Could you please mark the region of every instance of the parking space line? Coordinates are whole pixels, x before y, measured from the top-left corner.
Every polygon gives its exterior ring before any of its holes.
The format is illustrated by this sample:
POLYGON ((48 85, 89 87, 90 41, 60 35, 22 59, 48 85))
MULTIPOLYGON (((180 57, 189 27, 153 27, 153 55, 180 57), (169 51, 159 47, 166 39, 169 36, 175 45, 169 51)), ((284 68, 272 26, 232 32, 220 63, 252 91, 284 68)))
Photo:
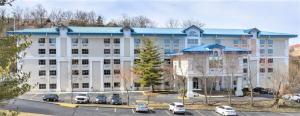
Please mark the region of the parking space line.
POLYGON ((133 115, 135 113, 134 109, 132 109, 133 115))
POLYGON ((163 110, 170 116, 172 116, 172 114, 167 110, 163 110))
POLYGON ((204 114, 197 110, 195 110, 196 112, 202 116, 206 116, 204 114))
POLYGON ((115 107, 114 112, 117 112, 117 108, 116 109, 115 107))

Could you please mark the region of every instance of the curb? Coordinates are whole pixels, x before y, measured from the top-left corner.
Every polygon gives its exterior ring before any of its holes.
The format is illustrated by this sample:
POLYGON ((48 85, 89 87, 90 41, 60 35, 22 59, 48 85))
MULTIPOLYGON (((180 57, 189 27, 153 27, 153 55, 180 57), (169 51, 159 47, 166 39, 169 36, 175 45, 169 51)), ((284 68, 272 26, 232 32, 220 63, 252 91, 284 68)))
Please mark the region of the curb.
POLYGON ((76 104, 64 103, 63 103, 52 103, 63 107, 72 108, 76 108, 80 105, 76 104))

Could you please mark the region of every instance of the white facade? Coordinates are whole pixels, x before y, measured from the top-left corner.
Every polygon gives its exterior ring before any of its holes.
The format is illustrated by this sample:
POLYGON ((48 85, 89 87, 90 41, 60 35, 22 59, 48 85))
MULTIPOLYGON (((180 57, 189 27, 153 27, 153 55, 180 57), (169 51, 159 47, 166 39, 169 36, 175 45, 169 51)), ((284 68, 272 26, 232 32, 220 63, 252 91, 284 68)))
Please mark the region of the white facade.
MULTIPOLYGON (((68 27, 62 26, 57 28, 37 29, 21 30, 13 32, 8 32, 8 34, 33 34, 30 38, 32 45, 25 51, 27 55, 23 59, 22 70, 31 73, 30 83, 34 86, 32 92, 42 92, 55 91, 59 92, 82 91, 119 91, 124 89, 123 83, 121 77, 121 72, 132 67, 137 56, 134 51, 142 46, 141 39, 145 37, 152 38, 156 45, 160 47, 162 54, 177 53, 186 48, 200 45, 217 43, 221 45, 247 49, 251 51, 249 60, 253 73, 257 77, 254 81, 254 85, 263 87, 268 86, 268 70, 272 72, 271 68, 277 65, 284 66, 288 66, 288 39, 297 35, 275 35, 278 33, 273 33, 268 36, 261 31, 261 36, 257 37, 258 30, 251 31, 251 33, 246 32, 239 35, 235 31, 231 32, 222 30, 200 29, 194 25, 186 29, 142 28, 100 27, 68 27), (267 59, 271 62, 265 64, 262 59, 267 59), (263 72, 263 67, 265 71, 263 72)), ((137 91, 138 84, 133 83, 137 80, 131 72, 132 81, 128 86, 137 91)), ((162 82, 161 88, 166 89, 173 85, 167 82, 162 82)), ((166 60, 170 59, 170 55, 162 55, 162 59, 166 60)), ((188 80, 188 87, 191 88, 191 82, 188 80)), ((242 69, 247 67, 247 65, 241 65, 242 69)), ((247 72, 244 76, 250 75, 247 72)), ((240 30, 242 32, 247 30, 240 30)), ((246 57, 238 59, 241 60, 246 57)))

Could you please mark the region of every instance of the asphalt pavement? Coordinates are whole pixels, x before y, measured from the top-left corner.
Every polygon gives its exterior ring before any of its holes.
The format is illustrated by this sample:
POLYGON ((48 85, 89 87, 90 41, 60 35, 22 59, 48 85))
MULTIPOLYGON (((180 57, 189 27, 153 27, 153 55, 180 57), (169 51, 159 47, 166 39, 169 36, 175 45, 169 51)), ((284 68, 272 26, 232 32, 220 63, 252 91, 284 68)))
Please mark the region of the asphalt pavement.
MULTIPOLYGON (((22 100, 18 99, 16 100, 12 100, 9 104, 5 106, 1 106, 0 109, 15 110, 19 109, 17 110, 24 112, 36 113, 49 115, 60 116, 145 116, 143 115, 150 116, 174 116, 170 111, 166 110, 155 110, 148 113, 139 113, 134 111, 136 110, 132 109, 108 108, 88 107, 68 108, 45 102, 32 101, 28 100, 22 100)), ((300 113, 283 113, 263 112, 238 112, 238 116, 299 116, 300 114, 300 113)), ((196 110, 187 110, 186 116, 218 116, 220 115, 214 112, 215 111, 196 110)))

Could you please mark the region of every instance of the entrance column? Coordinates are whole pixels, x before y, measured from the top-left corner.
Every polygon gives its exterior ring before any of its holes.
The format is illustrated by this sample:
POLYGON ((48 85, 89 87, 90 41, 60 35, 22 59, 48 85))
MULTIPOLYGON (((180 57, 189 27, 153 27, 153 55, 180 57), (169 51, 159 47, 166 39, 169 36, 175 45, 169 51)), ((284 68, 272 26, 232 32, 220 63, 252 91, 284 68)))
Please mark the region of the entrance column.
POLYGON ((189 97, 193 97, 194 95, 193 94, 193 90, 192 92, 193 88, 193 81, 192 77, 187 76, 186 79, 187 77, 187 92, 186 96, 189 97))
POLYGON ((237 83, 236 87, 235 96, 243 96, 242 88, 242 84, 243 78, 241 77, 237 77, 237 83))

